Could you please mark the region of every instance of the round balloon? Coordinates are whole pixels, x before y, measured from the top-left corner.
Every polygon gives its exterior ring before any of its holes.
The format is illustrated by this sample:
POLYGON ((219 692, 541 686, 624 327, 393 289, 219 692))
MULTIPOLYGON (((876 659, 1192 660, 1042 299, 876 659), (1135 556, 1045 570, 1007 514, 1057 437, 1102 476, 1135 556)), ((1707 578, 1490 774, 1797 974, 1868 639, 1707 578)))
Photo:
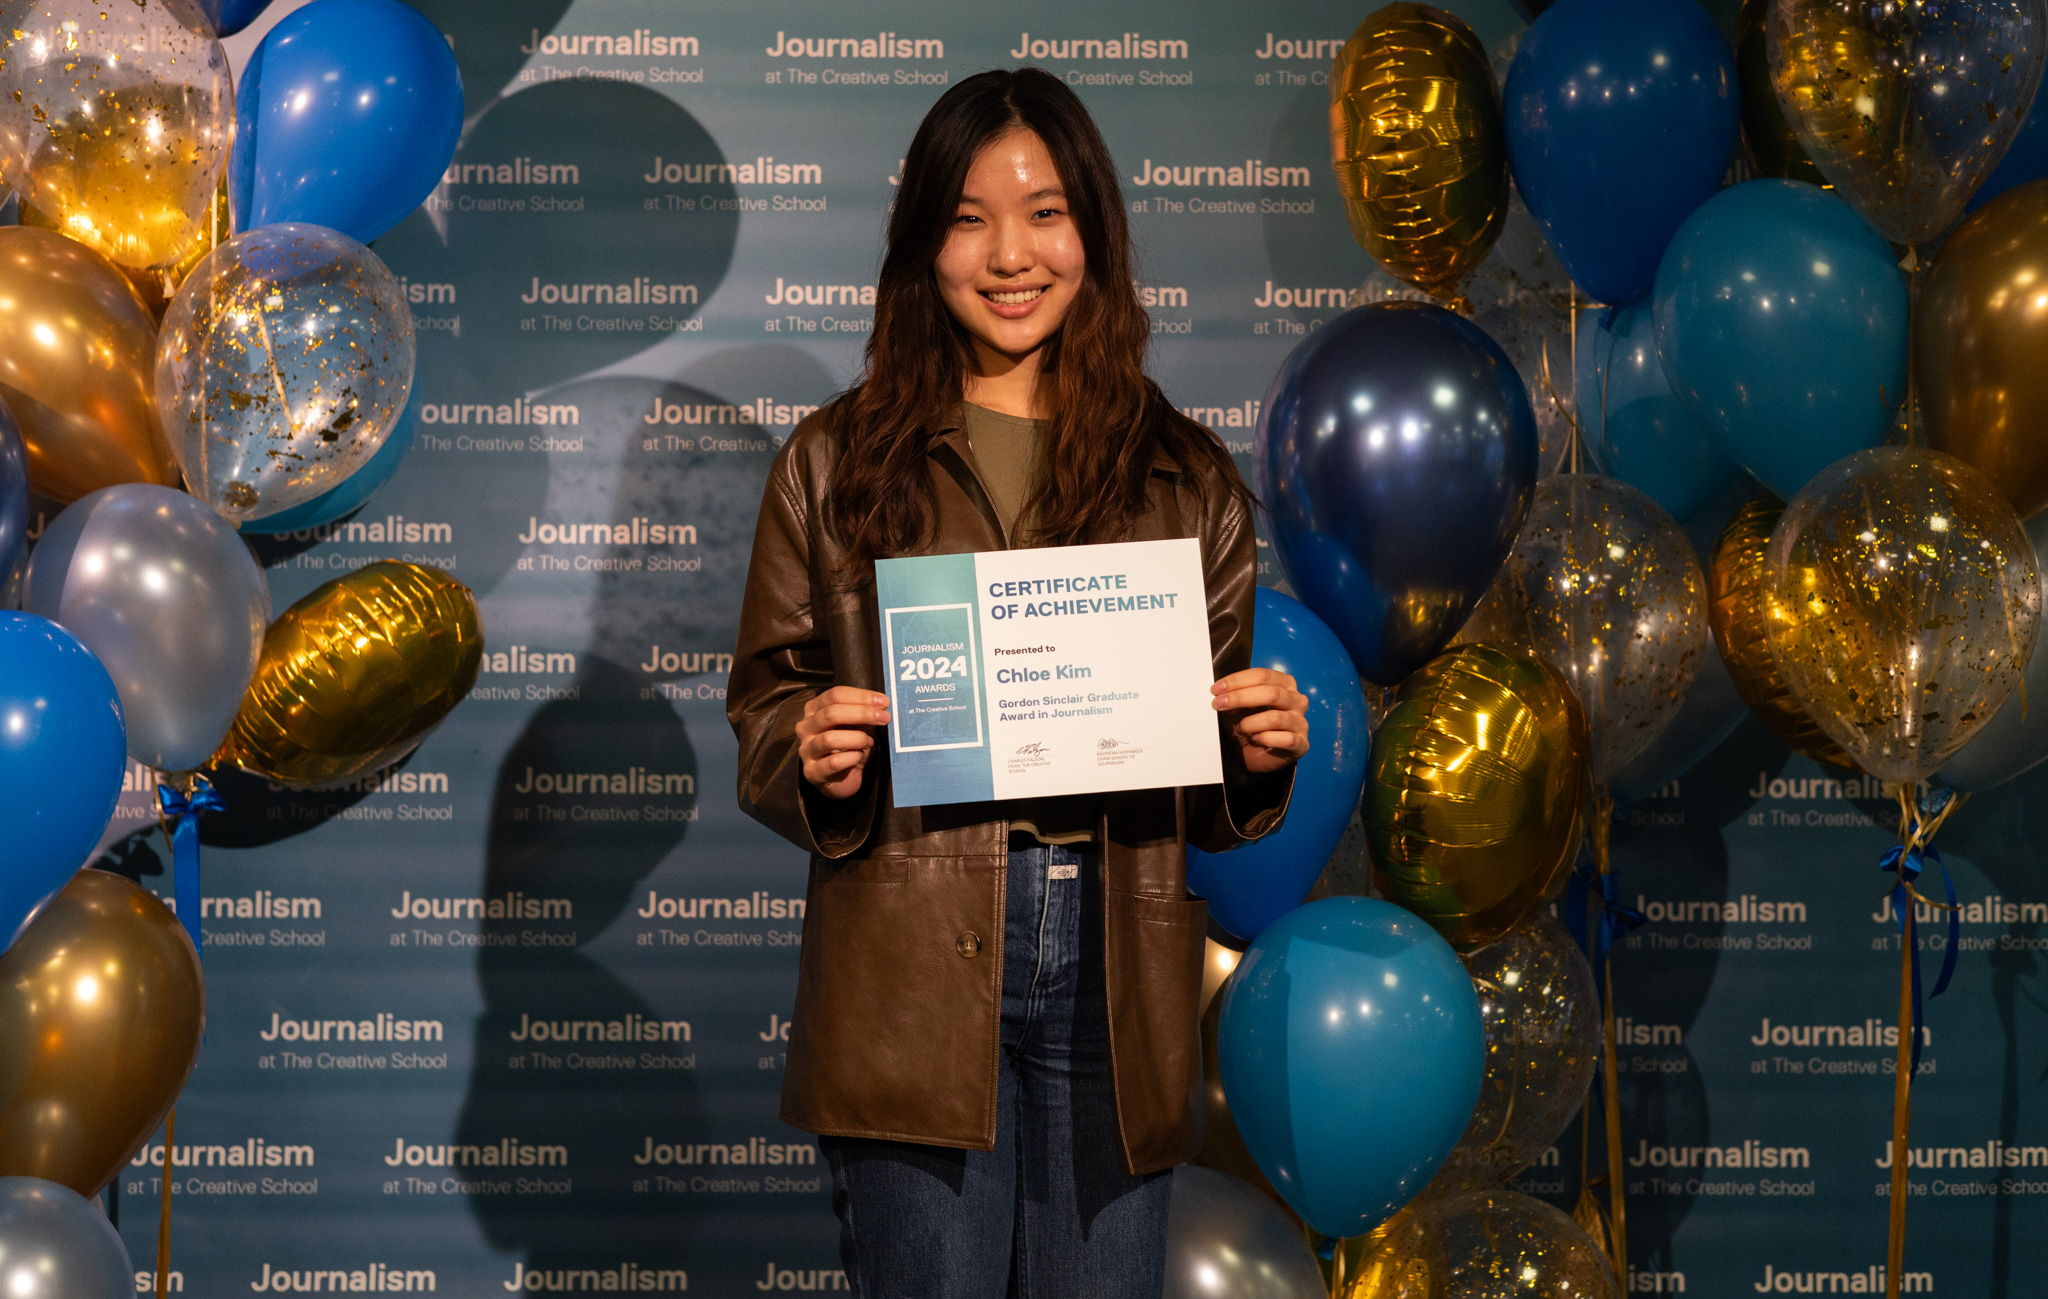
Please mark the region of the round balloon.
POLYGON ((1914 321, 1914 372, 1929 445, 1972 464, 2002 489, 2023 519, 2048 506, 2048 368, 2041 363, 2048 350, 2048 311, 2043 311, 2042 294, 2048 282, 2048 180, 2016 188, 1971 217, 1943 244, 1922 285, 1914 321))
POLYGON ((1223 995, 1219 1050, 1224 1087, 1243 1138, 1271 1184, 1310 1226, 1330 1237, 1356 1236, 1385 1218, 1423 1189, 1468 1125, 1483 1074, 1485 1043, 1473 986, 1450 947, 1415 916, 1380 900, 1339 895, 1306 904, 1269 926, 1251 946, 1223 995), (1381 1097, 1386 1103, 1360 1105, 1360 1097, 1381 1097))
POLYGON ((443 34, 414 8, 397 0, 318 0, 283 17, 265 36, 241 77, 235 105, 236 135, 229 174, 238 228, 245 230, 285 222, 325 225, 367 245, 393 227, 436 189, 452 157, 462 126, 462 90, 456 60, 443 34))
POLYGON ((178 919, 155 896, 120 875, 90 868, 79 871, 0 960, 0 1039, 10 1043, 7 1069, 0 1071, 0 1176, 32 1176, 58 1182, 83 1195, 94 1195, 124 1167, 162 1123, 196 1062, 204 1027, 204 996, 198 956, 178 919))
POLYGON ((1973 212, 2008 191, 2029 182, 2048 178, 2048 106, 2037 91, 2033 105, 1997 167, 1983 182, 1968 201, 1965 211, 1973 212))
MULTIPOLYGON (((2048 757, 2048 637, 2039 637, 2028 659, 2021 690, 2002 705, 1992 717, 1938 772, 1935 779, 1949 788, 1965 792, 1988 789, 2033 769, 2048 757)), ((2025 529, 2044 583, 2044 600, 2048 600, 2048 511, 2028 520, 2025 529)))
POLYGON ((1741 468, 1726 455, 1712 433, 1674 392, 1657 351, 1652 311, 1647 301, 1633 306, 1585 313, 1579 318, 1575 384, 1581 438, 1601 471, 1641 489, 1676 519, 1684 519, 1701 509, 1741 477, 1741 468))
POLYGON ((1909 246, 1931 240, 1948 227, 2004 154, 2035 96, 2048 44, 2038 0, 1973 0, 1965 4, 1864 5, 1831 0, 1773 0, 1765 26, 1766 44, 1779 102, 1797 140, 1829 181, 1884 238, 1909 246))
POLYGON ((1542 659, 1494 645, 1463 645, 1438 657, 1405 682, 1374 736, 1362 818, 1379 888, 1388 898, 1418 915, 1456 946, 1469 951, 1499 938, 1562 888, 1577 850, 1588 786, 1588 740, 1583 713, 1563 677, 1542 659))
POLYGON ((1789 504, 1764 553, 1763 594, 1769 648, 1788 686, 1812 719, 1866 772, 1885 782, 1911 783, 1932 776, 1996 712, 2019 684, 2035 644, 2043 604, 2040 574, 2032 548, 2011 507, 1983 475, 1955 458, 1919 448, 1881 447, 1846 458, 1819 476, 1789 504))
POLYGON ((7 22, 0 25, 0 170, 22 198, 53 218, 64 235, 127 267, 170 266, 203 239, 206 210, 233 142, 232 92, 227 57, 195 0, 160 0, 153 4, 109 4, 96 0, 22 0, 8 6, 7 22))
POLYGON ((1324 623, 1299 602, 1263 586, 1257 592, 1251 665, 1289 673, 1307 699, 1311 751, 1295 765, 1293 790, 1284 826, 1264 838, 1226 853, 1213 854, 1190 848, 1187 855, 1188 891, 1207 899, 1211 918, 1230 933, 1248 939, 1305 899, 1345 831, 1358 805, 1371 740, 1362 690, 1346 650, 1324 623))
POLYGON ((1528 506, 1538 459, 1534 417, 1522 382, 1500 347, 1471 321, 1432 305, 1396 301, 1352 309, 1317 331, 1288 355, 1266 396, 1254 447, 1260 491, 1273 516, 1275 542, 1301 600, 1337 633, 1363 678, 1380 685, 1395 684, 1446 646, 1501 567, 1528 506))
POLYGON ((30 614, 0 612, 0 789, 6 789, 10 811, 8 852, 0 864, 0 951, 6 950, 36 914, 88 859, 115 809, 125 767, 125 735, 118 695, 104 667, 75 637, 47 619, 30 614))
POLYGON ((1701 205, 1672 241, 1658 272, 1654 310, 1658 349, 1673 387, 1720 441, 1726 454, 1783 499, 1790 497, 1824 466, 1887 438, 1905 393, 1908 314, 1907 288, 1890 247, 1836 195, 1795 181, 1757 180, 1729 188, 1701 205))
POLYGON ((220 516, 184 492, 145 485, 105 488, 72 504, 48 525, 31 559, 25 589, 25 608, 59 623, 92 650, 115 681, 125 718, 129 754, 144 765, 164 771, 192 770, 207 762, 232 723, 257 664, 270 611, 267 582, 244 543, 220 516))
POLYGON ((1166 1245, 1166 1280, 1161 1299, 1326 1299, 1327 1293, 1319 1267, 1299 1228, 1269 1198, 1226 1173, 1184 1164, 1173 1170, 1166 1245))
POLYGON ((1579 287, 1601 303, 1628 304, 1648 294, 1667 243, 1688 215, 1719 188, 1738 136, 1737 84, 1732 57, 1712 18, 1694 0, 1560 0, 1543 11, 1525 32, 1506 76, 1503 110, 1514 180, 1529 210, 1579 287))
POLYGON ((64 1186, 37 1177, 0 1177, 0 1265, 7 1269, 9 1299, 133 1299, 135 1274, 126 1246, 105 1214, 92 1201, 64 1186))
POLYGON ((344 518, 366 504, 372 495, 395 475, 412 446, 416 432, 419 387, 417 383, 395 426, 374 455, 337 485, 309 501, 274 514, 242 522, 239 530, 245 535, 284 535, 298 533, 311 534, 311 530, 344 518))
POLYGON ((1797 180, 1823 186, 1827 183, 1792 132, 1779 105, 1769 63, 1764 24, 1771 0, 1744 0, 1739 12, 1736 63, 1741 95, 1742 136, 1746 158, 1754 175, 1797 180))
POLYGON ((1616 772, 1608 781, 1608 791, 1621 805, 1675 792, 1673 783, 1719 747, 1740 725, 1749 712, 1718 653, 1702 654, 1699 669, 1676 715, 1649 747, 1616 772))
POLYGON ((375 254, 344 234, 317 226, 289 223, 266 226, 237 236, 214 250, 193 270, 165 317, 156 352, 156 393, 167 432, 191 489, 231 520, 259 518, 305 503, 338 486, 377 453, 409 401, 415 361, 414 324, 403 287, 375 254))
POLYGON ((198 0, 217 35, 224 37, 232 35, 248 27, 270 4, 271 0, 198 0))
MULTIPOLYGON (((1221 998, 1220 993, 1208 1003, 1200 1023, 1203 1057, 1203 1118, 1201 1146, 1191 1163, 1225 1173, 1256 1189, 1276 1204, 1284 1204, 1245 1145, 1230 1110, 1228 1095, 1223 1087, 1219 1053, 1221 998)), ((1232 952, 1233 963, 1239 954, 1232 952)))
POLYGON ((1333 164, 1352 235, 1390 275, 1440 298, 1453 299, 1459 282, 1487 257, 1507 219, 1509 200, 1506 148, 1488 55, 1472 29, 1459 17, 1429 5, 1396 2, 1369 14, 1345 44, 1332 68, 1330 123, 1333 164))
POLYGON ((1510 1299, 1622 1299, 1613 1268, 1597 1243, 1570 1217, 1540 1200, 1506 1190, 1470 1191, 1417 1205, 1373 1246, 1344 1299, 1510 1299))
POLYGON ((152 394, 156 332, 154 318, 118 268, 75 241, 44 229, 0 226, 0 397, 19 425, 25 446, 32 491, 62 505, 103 487, 134 482, 176 485, 179 471, 163 433, 152 394))
POLYGON ((0 576, 14 573, 23 556, 29 520, 29 481, 27 452, 18 426, 4 404, 0 404, 0 576))

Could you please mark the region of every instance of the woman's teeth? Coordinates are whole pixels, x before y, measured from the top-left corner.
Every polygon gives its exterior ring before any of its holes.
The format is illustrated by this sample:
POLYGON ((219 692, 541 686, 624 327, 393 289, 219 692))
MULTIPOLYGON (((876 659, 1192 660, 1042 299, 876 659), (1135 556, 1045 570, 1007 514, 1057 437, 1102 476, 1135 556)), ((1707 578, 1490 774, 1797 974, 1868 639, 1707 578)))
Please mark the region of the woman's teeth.
POLYGON ((984 294, 991 302, 1002 305, 1017 305, 1034 301, 1046 291, 1043 287, 1012 292, 988 292, 984 294))

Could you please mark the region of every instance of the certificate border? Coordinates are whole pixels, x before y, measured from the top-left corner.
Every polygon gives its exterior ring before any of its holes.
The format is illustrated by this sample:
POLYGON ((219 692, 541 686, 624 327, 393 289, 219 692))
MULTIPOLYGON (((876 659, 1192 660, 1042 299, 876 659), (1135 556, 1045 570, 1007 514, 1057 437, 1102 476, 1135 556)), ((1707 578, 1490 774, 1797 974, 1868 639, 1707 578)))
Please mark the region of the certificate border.
POLYGON ((918 606, 902 606, 885 609, 883 613, 887 659, 885 671, 888 680, 892 714, 901 714, 897 687, 900 683, 894 672, 896 657, 893 617, 896 612, 922 612, 960 609, 967 611, 968 662, 970 666, 970 686, 973 694, 976 737, 974 741, 934 745, 907 746, 900 743, 901 727, 891 725, 892 751, 898 753, 922 752, 986 747, 987 741, 983 720, 983 703, 981 687, 979 649, 975 634, 977 606, 972 601, 918 606))

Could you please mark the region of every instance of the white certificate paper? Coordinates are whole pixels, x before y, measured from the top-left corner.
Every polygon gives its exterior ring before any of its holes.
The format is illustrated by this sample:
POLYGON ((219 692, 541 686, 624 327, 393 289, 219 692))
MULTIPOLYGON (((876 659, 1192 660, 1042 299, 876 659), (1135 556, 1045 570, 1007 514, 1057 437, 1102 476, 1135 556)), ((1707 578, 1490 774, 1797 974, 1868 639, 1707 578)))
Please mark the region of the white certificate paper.
POLYGON ((1220 783, 1222 776, 1217 716, 1210 704, 1213 674, 1199 542, 1180 539, 890 559, 876 563, 882 644, 889 664, 892 781, 896 805, 910 806, 1220 783))

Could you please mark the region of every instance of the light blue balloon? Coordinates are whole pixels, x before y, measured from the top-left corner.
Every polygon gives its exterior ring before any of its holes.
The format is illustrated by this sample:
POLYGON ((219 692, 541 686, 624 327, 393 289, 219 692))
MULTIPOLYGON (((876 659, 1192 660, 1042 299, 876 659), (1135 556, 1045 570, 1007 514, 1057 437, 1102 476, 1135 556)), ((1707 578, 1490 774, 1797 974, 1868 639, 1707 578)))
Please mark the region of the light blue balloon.
POLYGON ((1671 387, 1656 349, 1652 312, 1647 299, 1632 306, 1582 314, 1578 327, 1576 387, 1579 424, 1587 449, 1602 472, 1640 488, 1678 521, 1690 517, 1741 476, 1741 468, 1725 454, 1709 429, 1698 420, 1671 387))
POLYGON ((1905 392, 1908 322, 1907 288, 1890 247, 1837 195, 1797 181, 1764 178, 1725 189, 1696 210, 1675 235, 1658 270, 1654 303, 1656 344, 1673 387, 1735 462, 1788 501, 1820 468, 1885 441, 1905 392))
POLYGON ((59 1184, 30 1176, 0 1177, 0 1265, 4 1265, 9 1299, 133 1299, 135 1273, 126 1248, 114 1227, 92 1201, 59 1184))
POLYGON ((1231 934, 1250 939, 1306 898, 1357 810, 1371 742, 1362 687, 1346 649, 1331 630, 1302 603, 1263 586, 1257 592, 1251 665, 1289 673, 1308 700, 1310 750, 1296 765, 1292 795, 1284 826, 1262 839, 1220 855, 1188 850, 1188 890, 1207 899, 1211 917, 1231 934))
MULTIPOLYGON (((2048 634, 2038 638, 2025 671, 2022 688, 2012 693, 1996 713, 1936 774, 1935 781, 1958 791, 1971 792, 1988 789, 2023 774, 2048 759, 2048 634)), ((2035 515, 2024 525, 2043 575, 2043 594, 2048 597, 2048 510, 2035 515)))
POLYGON ((395 474, 414 441, 417 425, 416 412, 420 388, 416 382, 395 426, 377 452, 339 484, 322 495, 279 513, 242 523, 239 530, 244 534, 276 535, 309 530, 345 517, 368 502, 373 493, 395 474))
POLYGON ((1478 1001, 1469 975, 1449 945, 1418 917, 1384 900, 1337 895, 1304 905, 1273 923, 1248 948, 1226 989, 1220 1014, 1219 1065, 1228 1104, 1244 1141, 1270 1183, 1308 1224, 1327 1236, 1352 1237, 1373 1228, 1423 1189, 1463 1135, 1480 1091, 1486 1046, 1478 1001))

